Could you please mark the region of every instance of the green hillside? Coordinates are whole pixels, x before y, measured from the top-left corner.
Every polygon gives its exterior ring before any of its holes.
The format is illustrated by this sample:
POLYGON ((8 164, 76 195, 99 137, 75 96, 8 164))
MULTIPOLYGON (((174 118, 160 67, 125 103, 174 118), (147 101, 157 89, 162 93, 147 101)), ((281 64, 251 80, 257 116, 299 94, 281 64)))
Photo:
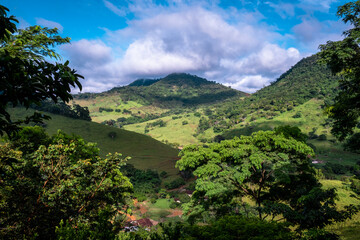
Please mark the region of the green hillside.
MULTIPOLYGON (((211 104, 215 102, 221 102, 228 98, 247 95, 245 93, 231 89, 222 85, 193 75, 182 73, 173 73, 161 79, 156 80, 150 85, 145 84, 138 86, 134 86, 136 82, 125 87, 118 88, 114 88, 106 93, 115 93, 119 94, 119 97, 123 99, 123 94, 129 99, 133 101, 143 102, 147 105, 153 105, 168 108, 197 106, 201 104, 211 104)), ((148 80, 144 82, 150 82, 148 80)))
MULTIPOLYGON (((96 142, 100 150, 100 154, 103 156, 110 152, 112 153, 117 152, 121 153, 125 156, 130 156, 131 158, 128 163, 133 164, 136 168, 143 169, 155 169, 159 172, 163 170, 174 176, 178 171, 174 166, 179 151, 145 135, 132 132, 117 128, 99 124, 98 123, 74 119, 52 114, 48 114, 52 119, 46 122, 46 126, 45 128, 48 134, 55 134, 60 129, 69 134, 74 134, 82 136, 86 140, 90 142, 96 142)), ((15 108, 10 111, 14 119, 21 117, 33 110, 27 110, 24 108, 15 108)))
POLYGON ((112 120, 116 121, 120 118, 117 125, 120 126, 142 122, 182 112, 186 109, 200 107, 218 102, 222 102, 230 98, 237 98, 248 95, 244 93, 207 80, 193 75, 181 73, 179 74, 171 74, 164 78, 155 80, 143 79, 137 80, 128 86, 114 88, 106 92, 97 94, 93 93, 87 93, 74 95, 74 102, 84 107, 88 107, 93 121, 100 122, 112 120))

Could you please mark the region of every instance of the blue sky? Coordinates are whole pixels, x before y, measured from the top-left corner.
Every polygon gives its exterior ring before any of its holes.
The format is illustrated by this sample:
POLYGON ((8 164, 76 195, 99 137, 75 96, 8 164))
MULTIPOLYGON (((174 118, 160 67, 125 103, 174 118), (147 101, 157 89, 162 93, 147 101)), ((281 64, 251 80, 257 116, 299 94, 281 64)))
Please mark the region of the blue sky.
POLYGON ((39 25, 58 28, 61 35, 72 38, 71 44, 61 46, 58 50, 84 78, 83 83, 83 92, 98 92, 107 90, 113 87, 125 85, 139 78, 155 78, 162 77, 174 72, 186 72, 200 76, 246 92, 252 93, 273 81, 302 58, 317 52, 319 45, 329 40, 337 41, 342 38, 341 34, 347 27, 336 16, 337 7, 349 1, 321 0, 316 1, 310 0, 281 1, 259 0, 201 0, 197 1, 181 0, 47 0, 3 0, 2 4, 10 9, 10 14, 15 15, 20 22, 17 27, 22 28, 32 25, 39 25))

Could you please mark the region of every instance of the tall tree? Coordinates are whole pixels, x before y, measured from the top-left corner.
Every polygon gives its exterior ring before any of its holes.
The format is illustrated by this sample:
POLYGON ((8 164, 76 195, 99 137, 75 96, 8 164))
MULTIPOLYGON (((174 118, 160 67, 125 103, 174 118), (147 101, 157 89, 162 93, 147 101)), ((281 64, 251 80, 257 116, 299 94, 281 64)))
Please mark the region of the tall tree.
POLYGON ((312 228, 321 228, 333 221, 340 221, 349 216, 347 211, 337 211, 334 201, 336 195, 334 190, 321 190, 321 185, 315 177, 315 172, 308 157, 313 154, 313 150, 304 143, 296 140, 289 136, 285 137, 280 127, 276 132, 269 131, 265 132, 259 131, 251 135, 211 144, 207 147, 193 146, 186 147, 180 154, 182 158, 175 165, 181 170, 193 170, 193 174, 197 177, 196 182, 196 188, 191 201, 186 207, 190 219, 198 216, 205 212, 218 215, 237 212, 242 204, 242 197, 246 196, 252 198, 256 204, 257 215, 260 219, 282 215, 288 221, 294 224, 300 230, 312 228))
POLYGON ((322 62, 327 64, 333 73, 342 76, 339 86, 340 91, 338 95, 335 99, 335 103, 328 108, 328 115, 335 120, 333 127, 332 132, 338 139, 343 140, 348 136, 354 134, 354 128, 359 124, 360 112, 360 27, 360 1, 356 1, 347 3, 339 7, 337 12, 337 16, 342 18, 343 23, 349 23, 353 28, 343 32, 345 38, 341 41, 329 41, 325 44, 319 46, 321 52, 319 53, 322 62))
POLYGON ((0 135, 6 133, 10 136, 18 127, 23 122, 27 123, 31 121, 40 122, 44 119, 50 118, 37 113, 22 120, 14 121, 7 110, 8 105, 15 106, 21 105, 27 108, 33 103, 38 104, 43 100, 50 98, 55 102, 60 101, 67 102, 72 98, 71 93, 71 87, 76 87, 82 88, 79 79, 83 77, 76 73, 76 70, 70 68, 68 60, 64 63, 52 63, 45 60, 51 58, 57 60, 61 60, 60 55, 56 53, 53 47, 70 42, 70 38, 63 38, 58 35, 57 29, 50 29, 37 26, 30 27, 24 30, 17 30, 15 23, 17 22, 14 16, 7 17, 8 9, 0 4, 0 82, 0 135))
POLYGON ((107 215, 105 221, 109 223, 109 229, 102 229, 102 231, 112 231, 115 227, 120 227, 125 215, 127 205, 132 189, 132 185, 127 177, 122 174, 121 170, 127 160, 119 154, 110 154, 105 158, 99 157, 99 149, 92 143, 87 143, 80 137, 67 135, 60 131, 50 139, 40 127, 27 127, 18 132, 16 141, 10 145, 0 146, 0 237, 6 239, 21 239, 25 236, 30 239, 37 237, 41 239, 55 239, 55 227, 59 225, 61 220, 67 221, 74 227, 85 224, 90 227, 99 223, 99 218, 103 214, 107 215), (42 139, 32 145, 28 143, 36 136, 42 139))

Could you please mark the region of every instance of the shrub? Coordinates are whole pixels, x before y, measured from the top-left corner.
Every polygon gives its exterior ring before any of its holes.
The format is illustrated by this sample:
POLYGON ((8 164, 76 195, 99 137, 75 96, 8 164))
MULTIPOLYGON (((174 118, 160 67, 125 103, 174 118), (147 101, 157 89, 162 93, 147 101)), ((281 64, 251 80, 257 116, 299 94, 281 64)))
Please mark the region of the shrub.
POLYGON ((302 116, 303 115, 299 112, 296 113, 296 114, 291 117, 294 118, 301 118, 302 116))
POLYGON ((321 134, 318 138, 318 140, 323 141, 327 140, 327 136, 325 134, 321 134))
POLYGON ((185 184, 185 182, 183 178, 178 178, 170 182, 165 183, 165 187, 168 189, 174 189, 179 187, 185 184))
POLYGON ((195 112, 194 115, 196 117, 201 117, 201 114, 199 112, 195 112))

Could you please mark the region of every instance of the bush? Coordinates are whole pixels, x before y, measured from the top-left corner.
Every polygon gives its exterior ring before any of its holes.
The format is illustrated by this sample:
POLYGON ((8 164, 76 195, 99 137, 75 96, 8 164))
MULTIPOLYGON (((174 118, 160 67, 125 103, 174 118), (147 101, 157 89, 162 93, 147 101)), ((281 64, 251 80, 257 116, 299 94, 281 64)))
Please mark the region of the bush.
POLYGON ((108 136, 112 139, 116 138, 117 135, 116 132, 111 131, 111 132, 108 133, 108 136))
POLYGON ((291 117, 294 118, 301 118, 302 116, 303 115, 299 112, 296 113, 296 114, 291 117))
POLYGON ((323 141, 327 140, 327 136, 325 134, 321 134, 318 138, 318 140, 323 141))
POLYGON ((196 117, 201 117, 201 114, 199 112, 195 112, 194 115, 196 117))
POLYGON ((160 174, 161 179, 162 178, 166 178, 168 174, 166 171, 162 171, 160 174))
POLYGON ((169 206, 171 209, 175 209, 178 205, 177 203, 173 201, 174 202, 171 202, 169 206))
POLYGON ((165 183, 165 187, 168 189, 174 189, 179 187, 185 184, 185 182, 183 178, 178 178, 170 182, 165 183))
POLYGON ((187 122, 186 120, 182 122, 182 125, 187 125, 188 124, 188 120, 187 122))

